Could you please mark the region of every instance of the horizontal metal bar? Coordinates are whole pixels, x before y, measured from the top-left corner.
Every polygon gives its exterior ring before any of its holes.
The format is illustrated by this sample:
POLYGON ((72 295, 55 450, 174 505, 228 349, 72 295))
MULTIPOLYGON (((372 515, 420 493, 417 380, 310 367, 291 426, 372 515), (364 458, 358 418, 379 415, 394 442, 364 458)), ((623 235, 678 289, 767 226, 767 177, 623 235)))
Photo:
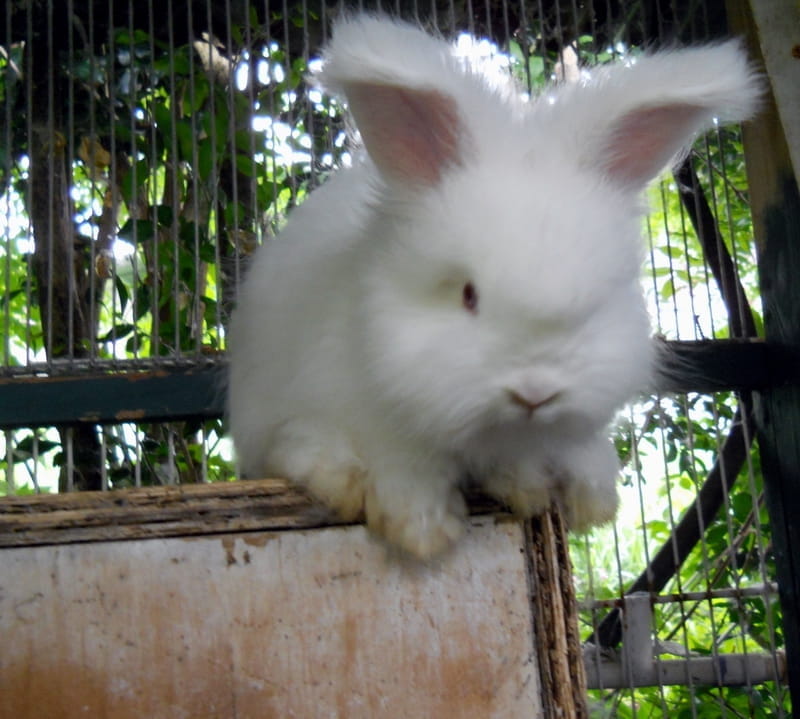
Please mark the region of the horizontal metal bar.
POLYGON ((775 655, 757 654, 723 654, 716 656, 696 657, 674 660, 654 660, 645 667, 638 667, 634 678, 621 661, 602 660, 590 650, 585 652, 585 661, 588 689, 609 689, 674 685, 717 686, 751 686, 771 681, 786 682, 786 659, 783 651, 777 651, 775 655))
MULTIPOLYGON (((745 587, 735 587, 717 588, 701 591, 648 595, 648 601, 652 604, 668 604, 682 602, 695 602, 719 599, 739 599, 751 597, 764 597, 778 595, 778 583, 770 582, 765 584, 761 584, 745 587)), ((618 597, 613 599, 599 599, 581 602, 580 606, 581 610, 585 610, 620 607, 624 606, 625 600, 618 597)))
MULTIPOLYGON (((140 360, 135 371, 120 371, 122 364, 116 363, 113 370, 89 369, 66 374, 62 368, 58 373, 20 375, 17 368, 15 375, 0 377, 0 429, 84 423, 101 423, 140 422, 222 417, 224 410, 225 364, 220 362, 199 367, 181 365, 167 366, 159 362, 151 371, 142 369, 140 360)), ((798 381, 798 353, 752 340, 725 341, 673 342, 658 341, 661 368, 656 389, 667 392, 708 392, 728 390, 753 390, 798 381)))
POLYGON ((88 373, 69 376, 0 378, 0 428, 14 428, 85 423, 93 424, 177 420, 193 418, 213 418, 222 416, 224 409, 225 372, 222 366, 190 369, 184 368, 160 368, 155 370, 119 373, 88 373))
POLYGON ((211 352, 203 355, 187 355, 145 357, 118 359, 71 357, 60 357, 47 361, 34 361, 24 365, 15 365, 3 366, 0 370, 0 378, 25 377, 66 377, 116 373, 151 372, 158 370, 192 370, 222 366, 227 362, 225 352, 211 352))
MULTIPOLYGON (((672 685, 747 686, 772 681, 786 681, 786 659, 781 651, 775 655, 751 653, 699 656, 688 653, 680 659, 661 659, 660 654, 675 653, 652 639, 652 608, 650 595, 646 592, 637 592, 626 596, 624 602, 622 647, 620 652, 608 652, 590 642, 583 646, 588 688, 627 688, 672 685)), ((681 655, 686 650, 679 646, 681 655)))

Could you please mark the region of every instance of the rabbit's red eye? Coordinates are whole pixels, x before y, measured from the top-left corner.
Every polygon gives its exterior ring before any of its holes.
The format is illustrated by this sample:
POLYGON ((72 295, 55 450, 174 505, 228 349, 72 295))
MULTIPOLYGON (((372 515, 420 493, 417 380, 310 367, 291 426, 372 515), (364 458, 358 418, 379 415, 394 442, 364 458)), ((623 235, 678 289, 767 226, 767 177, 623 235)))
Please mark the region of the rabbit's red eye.
POLYGON ((469 282, 463 286, 462 293, 462 303, 464 308, 473 314, 477 312, 479 298, 478 293, 473 283, 469 282))

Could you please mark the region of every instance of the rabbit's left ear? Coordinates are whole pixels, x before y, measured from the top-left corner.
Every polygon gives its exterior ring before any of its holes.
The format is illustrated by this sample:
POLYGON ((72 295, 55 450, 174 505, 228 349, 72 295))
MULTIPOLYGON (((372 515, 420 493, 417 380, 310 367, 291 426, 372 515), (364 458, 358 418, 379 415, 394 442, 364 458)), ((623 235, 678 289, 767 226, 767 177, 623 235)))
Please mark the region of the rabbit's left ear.
POLYGON ((437 184, 447 167, 461 164, 466 132, 464 111, 457 100, 465 85, 474 86, 478 81, 469 78, 447 42, 424 33, 417 27, 382 16, 361 14, 342 18, 333 28, 333 38, 325 49, 323 66, 315 73, 317 82, 328 90, 345 98, 368 153, 385 179, 411 189, 437 184))
POLYGON ((687 104, 675 103, 632 110, 620 117, 609 129, 598 150, 601 169, 615 182, 634 189, 638 189, 650 182, 672 161, 676 159, 684 148, 711 120, 707 109, 687 104))
POLYGON ((370 157, 385 177, 412 186, 437 184, 445 167, 460 164, 459 141, 462 130, 455 99, 436 90, 407 87, 369 82, 344 82, 342 89, 370 157))
POLYGON ((574 136, 582 138, 582 161, 601 170, 616 184, 638 191, 668 166, 695 137, 717 120, 721 122, 737 122, 749 118, 757 108, 762 91, 761 79, 749 64, 739 42, 734 40, 717 45, 663 52, 639 58, 629 66, 618 65, 599 69, 585 85, 565 88, 557 97, 553 107, 555 120, 572 127, 574 136))

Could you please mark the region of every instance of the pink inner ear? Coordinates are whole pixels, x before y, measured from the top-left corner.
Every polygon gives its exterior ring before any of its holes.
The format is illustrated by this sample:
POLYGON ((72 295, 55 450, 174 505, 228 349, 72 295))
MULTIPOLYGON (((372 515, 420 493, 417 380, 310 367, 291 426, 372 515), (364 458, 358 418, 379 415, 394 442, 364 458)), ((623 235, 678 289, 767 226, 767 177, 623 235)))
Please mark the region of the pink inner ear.
POLYGON ((614 128, 606 150, 607 161, 604 168, 616 180, 626 185, 643 186, 658 175, 676 154, 691 140, 707 110, 690 104, 672 104, 638 109, 624 115, 614 128))
POLYGON ((445 167, 459 163, 459 145, 460 121, 454 100, 438 91, 417 89, 373 83, 354 83, 345 88, 350 108, 370 156, 384 174, 407 182, 433 185, 438 182, 445 167))

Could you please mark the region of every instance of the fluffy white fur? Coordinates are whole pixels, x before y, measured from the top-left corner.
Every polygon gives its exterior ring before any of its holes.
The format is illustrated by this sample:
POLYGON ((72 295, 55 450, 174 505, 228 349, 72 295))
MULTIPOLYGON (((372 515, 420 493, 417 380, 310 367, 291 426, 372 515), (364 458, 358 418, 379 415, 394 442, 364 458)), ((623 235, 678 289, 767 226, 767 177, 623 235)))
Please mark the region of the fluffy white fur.
POLYGON ((617 461, 606 430, 616 410, 648 382, 653 367, 649 325, 640 288, 642 188, 715 117, 736 122, 751 115, 757 103, 760 85, 737 42, 654 54, 629 65, 600 68, 583 84, 555 88, 539 101, 524 103, 508 88, 494 87, 452 53, 450 44, 387 18, 360 15, 339 22, 326 53, 320 83, 347 99, 367 152, 349 169, 341 170, 296 210, 283 233, 256 253, 230 326, 229 418, 241 466, 247 475, 287 475, 349 519, 365 510, 368 526, 391 542, 423 559, 442 551, 461 534, 465 507, 457 485, 467 472, 519 514, 530 516, 560 501, 572 526, 579 529, 610 520, 615 514, 617 461), (462 299, 467 282, 477 290, 478 306, 471 312, 462 299))

